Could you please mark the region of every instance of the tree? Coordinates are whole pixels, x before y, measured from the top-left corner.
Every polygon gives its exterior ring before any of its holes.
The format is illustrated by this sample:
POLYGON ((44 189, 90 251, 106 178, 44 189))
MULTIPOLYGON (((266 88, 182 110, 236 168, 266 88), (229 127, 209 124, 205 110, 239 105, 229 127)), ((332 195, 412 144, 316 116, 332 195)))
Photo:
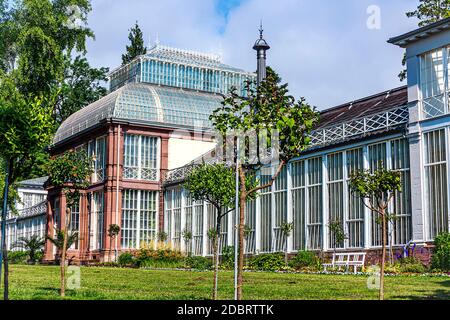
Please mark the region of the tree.
POLYGON ((59 229, 56 232, 56 237, 52 238, 54 237, 47 236, 46 239, 52 243, 57 249, 61 251, 64 245, 64 241, 66 241, 66 247, 69 248, 78 240, 78 232, 68 232, 68 235, 65 240, 65 232, 59 229))
MULTIPOLYGON (((184 184, 184 188, 188 191, 190 196, 196 201, 207 202, 214 206, 215 210, 215 227, 208 231, 208 235, 213 243, 214 269, 213 292, 213 300, 217 300, 219 258, 219 244, 221 229, 221 223, 223 218, 230 212, 234 210, 235 204, 235 190, 236 184, 234 170, 221 163, 212 165, 203 164, 193 169, 188 175, 184 184)), ((247 188, 250 189, 256 186, 256 181, 253 177, 246 180, 247 188)))
POLYGON ((284 244, 285 242, 285 265, 287 268, 288 264, 288 239, 292 231, 293 231, 294 225, 293 223, 283 222, 280 227, 280 229, 284 239, 285 239, 284 244))
POLYGON ((333 239, 333 243, 332 245, 334 249, 335 253, 338 247, 342 247, 344 243, 344 242, 347 238, 343 225, 343 222, 339 220, 334 220, 329 222, 329 229, 333 239))
POLYGON ((450 17, 450 0, 419 0, 420 4, 418 6, 416 10, 406 13, 408 18, 414 17, 420 20, 419 27, 422 27, 438 21, 450 17))
POLYGON ((1 274, 2 259, 4 267, 4 299, 8 301, 8 291, 9 287, 8 278, 8 261, 5 234, 6 219, 8 212, 9 206, 13 201, 9 192, 18 180, 29 172, 36 162, 35 154, 43 152, 44 148, 50 143, 54 127, 51 110, 45 106, 47 101, 52 98, 47 97, 31 98, 22 94, 17 88, 14 83, 14 74, 10 75, 0 74, 0 138, 0 157, 5 168, 5 178, 3 199, 2 222, 2 255, 0 255, 0 278, 1 274))
POLYGON ((71 115, 89 104, 98 100, 107 94, 107 89, 100 83, 108 81, 107 74, 110 68, 92 68, 86 58, 82 56, 78 56, 72 61, 66 61, 67 66, 66 66, 64 74, 64 80, 61 87, 61 92, 58 103, 57 102, 55 115, 57 123, 60 124, 64 121, 71 115))
POLYGON ((60 269, 61 277, 61 296, 65 297, 65 284, 66 262, 66 257, 68 245, 68 234, 71 227, 71 208, 79 203, 81 196, 81 191, 86 189, 89 185, 89 179, 92 173, 92 160, 84 150, 77 152, 71 150, 52 159, 48 165, 48 172, 50 185, 61 190, 62 194, 66 200, 65 221, 61 221, 62 224, 60 232, 62 233, 63 241, 61 249, 60 269))
POLYGON ((185 243, 186 249, 189 257, 190 255, 191 257, 191 241, 193 237, 192 231, 188 230, 189 229, 184 229, 182 233, 182 236, 185 243))
POLYGON ((232 132, 242 136, 255 134, 257 142, 257 150, 253 150, 251 139, 243 138, 244 150, 237 158, 240 185, 239 214, 239 240, 238 281, 237 292, 238 300, 242 299, 242 292, 244 257, 243 249, 244 245, 245 208, 248 197, 258 191, 272 186, 274 182, 287 162, 306 149, 310 142, 309 134, 318 121, 320 115, 302 98, 297 102, 293 96, 288 94, 287 84, 281 84, 281 79, 271 68, 267 68, 267 78, 255 89, 256 85, 252 81, 248 81, 246 85, 249 97, 241 97, 234 87, 223 101, 222 107, 216 110, 210 118, 216 130, 223 136, 230 136, 232 132), (270 150, 270 156, 276 167, 275 173, 268 182, 256 187, 247 190, 246 177, 253 174, 262 167, 260 149, 266 150, 268 146, 270 150), (266 132, 272 139, 258 139, 266 132))
POLYGON ((25 237, 20 237, 17 242, 12 245, 16 248, 19 248, 24 249, 28 252, 29 258, 28 263, 31 264, 35 264, 36 260, 37 253, 41 251, 42 251, 43 248, 45 244, 45 239, 37 235, 33 235, 29 238, 25 237))
POLYGON ((86 53, 86 39, 95 37, 93 33, 86 25, 87 15, 91 9, 90 0, 14 0, 14 6, 4 14, 3 22, 0 14, 0 34, 2 38, 0 42, 0 68, 7 70, 15 70, 18 74, 20 80, 16 84, 24 94, 33 96, 46 95, 52 92, 58 91, 58 98, 53 105, 55 119, 60 123, 73 113, 90 103, 97 100, 106 94, 106 89, 101 86, 101 82, 106 81, 107 68, 91 68, 85 57, 86 53))
POLYGON ((136 20, 135 26, 131 28, 129 34, 128 38, 131 44, 126 46, 126 53, 122 55, 122 66, 127 64, 137 57, 141 55, 146 54, 147 50, 144 44, 143 34, 139 26, 136 20))
POLYGON ((389 213, 388 208, 389 204, 394 197, 396 192, 401 192, 401 176, 399 172, 385 169, 381 164, 379 168, 372 172, 368 170, 354 172, 350 177, 350 188, 352 193, 367 201, 362 202, 370 209, 372 213, 378 215, 382 233, 382 252, 381 259, 380 282, 380 291, 379 296, 380 300, 384 300, 384 275, 386 255, 387 229, 387 222, 389 213))
POLYGON ((110 239, 110 250, 109 255, 111 258, 111 253, 112 243, 115 238, 120 234, 120 230, 121 230, 120 226, 116 224, 110 224, 108 228, 108 236, 110 239))
MULTIPOLYGON (((419 0, 420 4, 418 6, 416 10, 405 13, 408 18, 414 17, 419 19, 418 27, 423 27, 443 19, 450 17, 450 0, 419 0)), ((399 75, 400 81, 404 81, 407 77, 407 71, 405 68, 399 75)), ((406 54, 405 54, 402 61, 402 65, 406 67, 406 54)))

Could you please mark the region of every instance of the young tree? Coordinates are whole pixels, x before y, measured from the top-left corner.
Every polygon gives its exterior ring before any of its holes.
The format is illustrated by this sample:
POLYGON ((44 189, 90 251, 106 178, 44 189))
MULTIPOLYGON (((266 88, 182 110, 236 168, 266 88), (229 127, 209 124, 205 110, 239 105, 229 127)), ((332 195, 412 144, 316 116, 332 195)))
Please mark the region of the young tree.
POLYGON ((185 228, 182 233, 183 240, 184 240, 188 256, 191 256, 191 241, 193 237, 192 231, 185 228))
POLYGON ((36 159, 34 155, 43 151, 46 146, 50 143, 54 127, 51 110, 43 106, 44 98, 30 98, 21 94, 14 83, 14 78, 0 73, 0 157, 6 169, 4 188, 2 218, 2 254, 0 254, 0 279, 1 275, 2 260, 4 268, 4 299, 8 301, 8 261, 5 234, 6 220, 9 208, 13 201, 9 191, 19 179, 27 174, 35 164, 36 159))
POLYGON ((79 203, 81 196, 81 191, 86 189, 89 185, 89 180, 92 173, 92 160, 85 151, 69 151, 52 159, 48 166, 49 183, 53 187, 61 189, 62 193, 66 200, 65 218, 61 227, 61 232, 63 237, 63 241, 61 249, 60 267, 61 271, 61 296, 65 297, 65 284, 66 262, 66 258, 68 246, 68 234, 71 227, 71 208, 79 203))
POLYGON ((115 238, 120 234, 120 230, 121 230, 120 226, 116 224, 110 224, 108 228, 108 236, 110 239, 110 246, 109 255, 111 258, 112 243, 115 238))
POLYGON ((339 220, 334 220, 329 222, 329 229, 333 239, 333 243, 332 245, 334 249, 335 253, 338 247, 342 247, 342 246, 347 238, 343 225, 343 222, 339 220))
POLYGON ((146 54, 147 50, 144 44, 143 34, 139 26, 136 20, 135 26, 131 28, 128 37, 131 44, 126 46, 126 53, 122 55, 122 65, 125 65, 132 61, 135 58, 141 55, 146 54))
POLYGON ((366 200, 364 203, 373 213, 378 215, 380 219, 382 232, 382 252, 381 259, 380 282, 380 289, 379 296, 380 300, 384 300, 384 275, 386 255, 387 229, 387 222, 389 213, 388 208, 389 204, 394 197, 396 192, 401 192, 401 176, 399 172, 385 169, 381 164, 378 169, 372 172, 368 170, 362 171, 357 171, 352 174, 350 178, 350 186, 352 193, 366 200))
MULTIPOLYGON (((418 6, 416 10, 405 13, 408 18, 414 17, 419 19, 418 27, 422 27, 446 18, 450 17, 450 0, 419 0, 420 4, 418 6)), ((405 69, 398 75, 401 81, 405 80, 407 77, 407 70, 405 69)), ((402 61, 402 65, 406 67, 406 54, 405 54, 402 61)))
POLYGON ((216 110, 210 118, 215 128, 221 135, 226 136, 238 132, 239 136, 255 133, 257 138, 264 132, 275 138, 271 141, 267 141, 267 145, 258 146, 256 150, 251 150, 249 140, 244 141, 246 146, 244 154, 256 154, 259 158, 255 161, 248 161, 237 156, 240 185, 239 214, 239 248, 237 298, 242 300, 242 292, 244 257, 244 242, 245 208, 248 197, 258 191, 270 187, 274 182, 287 162, 307 148, 310 142, 310 133, 319 120, 319 114, 302 97, 298 102, 288 93, 287 84, 281 84, 281 79, 271 68, 267 68, 267 78, 254 90, 254 83, 247 82, 248 97, 240 96, 235 87, 231 90, 229 95, 224 99, 222 107, 216 110), (271 149, 272 162, 277 162, 275 173, 267 183, 247 190, 246 178, 250 174, 254 174, 255 170, 259 170, 263 166, 260 160, 259 149, 271 149))
POLYGON ((288 264, 288 239, 291 234, 292 230, 293 232, 294 225, 292 222, 288 223, 289 222, 285 222, 281 224, 280 229, 284 239, 285 247, 284 254, 285 252, 285 265, 287 268, 288 264))
MULTIPOLYGON (((217 300, 218 278, 219 256, 219 245, 222 219, 230 212, 234 210, 235 204, 235 190, 236 184, 234 170, 220 163, 212 165, 204 164, 197 167, 188 174, 184 187, 195 201, 200 201, 209 203, 215 207, 215 218, 216 224, 215 228, 209 230, 208 234, 213 243, 214 269, 213 292, 213 300, 217 300)), ((246 178, 247 190, 256 187, 256 180, 251 178, 246 178)))

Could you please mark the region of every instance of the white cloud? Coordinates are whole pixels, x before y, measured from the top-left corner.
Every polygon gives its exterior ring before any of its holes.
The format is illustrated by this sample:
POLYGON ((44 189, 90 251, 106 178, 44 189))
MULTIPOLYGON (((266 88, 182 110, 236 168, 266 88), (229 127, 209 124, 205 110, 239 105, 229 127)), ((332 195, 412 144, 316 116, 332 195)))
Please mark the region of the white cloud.
POLYGON ((137 19, 147 37, 151 36, 154 40, 157 32, 162 43, 182 48, 214 52, 222 52, 226 63, 251 71, 256 68, 256 55, 251 46, 257 38, 259 21, 263 19, 266 39, 272 47, 268 54, 268 61, 289 85, 293 94, 297 97, 304 96, 312 104, 321 108, 329 107, 401 85, 396 75, 401 71, 402 50, 386 43, 388 38, 413 29, 417 21, 405 18, 405 12, 414 8, 416 4, 410 0, 347 0, 343 1, 321 0, 247 0, 230 12, 227 20, 216 12, 214 0, 197 0, 193 1, 173 0, 158 1, 130 0, 126 1, 108 0, 93 0, 93 12, 89 22, 96 34, 96 42, 89 42, 89 56, 94 65, 105 65, 113 68, 119 64, 127 41, 128 29, 137 19), (381 30, 369 30, 366 25, 367 15, 366 10, 369 5, 378 5, 381 9, 381 30), (218 32, 223 27, 223 33, 218 32))

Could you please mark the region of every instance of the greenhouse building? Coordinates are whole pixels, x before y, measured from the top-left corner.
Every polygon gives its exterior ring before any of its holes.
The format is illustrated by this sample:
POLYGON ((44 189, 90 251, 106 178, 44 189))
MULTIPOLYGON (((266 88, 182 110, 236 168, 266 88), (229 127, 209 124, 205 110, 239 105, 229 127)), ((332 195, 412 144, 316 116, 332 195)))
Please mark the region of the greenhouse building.
MULTIPOLYGON (((449 178, 448 162, 450 158, 450 18, 388 40, 393 44, 406 49, 408 81, 406 86, 389 90, 321 111, 320 123, 311 135, 311 146, 286 165, 272 187, 262 190, 258 198, 248 203, 245 217, 248 230, 244 249, 247 254, 307 250, 368 252, 368 262, 378 254, 381 244, 381 231, 375 214, 349 191, 349 178, 352 172, 363 169, 375 170, 380 164, 401 173, 403 191, 396 193, 389 211, 395 213, 395 218, 389 224, 389 243, 397 250, 413 242, 427 260, 435 238, 439 233, 450 230, 449 178), (339 221, 346 235, 345 242, 335 245, 330 227, 331 221, 339 221), (284 238, 281 227, 284 222, 293 222, 294 228, 289 237, 284 238)), ((242 96, 246 96, 245 81, 253 80, 261 81, 265 76, 267 44, 261 35, 253 47, 257 52, 257 72, 248 72, 224 64, 218 56, 156 45, 127 65, 113 71, 110 76, 110 94, 72 115, 59 128, 50 151, 55 156, 71 149, 83 149, 93 156, 95 164, 90 187, 84 192, 79 204, 71 209, 71 228, 79 233, 79 240, 69 249, 69 258, 75 263, 86 263, 90 261, 109 261, 122 252, 155 242, 159 233, 165 231, 172 246, 196 255, 211 256, 212 250, 207 234, 215 224, 214 208, 209 204, 192 200, 182 186, 183 180, 195 164, 205 161, 216 162, 213 152, 216 144, 209 116, 218 108, 231 87, 236 87, 242 96), (110 241, 107 230, 112 223, 122 227, 119 236, 110 241), (185 231, 191 231, 192 239, 182 239, 185 231)), ((45 219, 40 220, 47 234, 52 235, 66 221, 64 197, 59 189, 46 185, 47 198, 45 219)), ((220 236, 222 248, 233 245, 235 225, 234 214, 228 214, 223 222, 224 227, 220 236)), ((59 252, 48 241, 45 248, 45 261, 53 261, 59 252)), ((262 184, 269 179, 276 168, 267 166, 258 173, 262 184)))

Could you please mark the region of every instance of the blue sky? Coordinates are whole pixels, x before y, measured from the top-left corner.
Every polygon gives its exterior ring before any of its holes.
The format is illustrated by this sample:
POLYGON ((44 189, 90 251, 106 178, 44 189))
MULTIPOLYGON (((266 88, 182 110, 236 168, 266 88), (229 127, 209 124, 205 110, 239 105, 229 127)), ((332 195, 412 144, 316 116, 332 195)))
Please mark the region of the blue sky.
POLYGON ((251 49, 258 35, 259 22, 263 20, 266 39, 271 46, 268 56, 268 62, 288 84, 292 94, 297 97, 305 97, 307 101, 321 109, 330 107, 402 85, 396 76, 402 68, 401 63, 403 50, 387 43, 389 38, 417 28, 417 20, 406 18, 405 13, 417 7, 418 0, 210 0, 126 0, 92 0, 93 10, 89 18, 89 24, 96 34, 96 40, 88 42, 89 58, 93 65, 113 68, 119 65, 127 40, 128 30, 137 19, 144 33, 146 43, 154 43, 157 34, 162 44, 180 48, 221 54, 225 63, 251 71, 256 70, 256 53, 251 49), (380 8, 381 29, 372 30, 367 28, 367 8, 373 4, 380 8))

